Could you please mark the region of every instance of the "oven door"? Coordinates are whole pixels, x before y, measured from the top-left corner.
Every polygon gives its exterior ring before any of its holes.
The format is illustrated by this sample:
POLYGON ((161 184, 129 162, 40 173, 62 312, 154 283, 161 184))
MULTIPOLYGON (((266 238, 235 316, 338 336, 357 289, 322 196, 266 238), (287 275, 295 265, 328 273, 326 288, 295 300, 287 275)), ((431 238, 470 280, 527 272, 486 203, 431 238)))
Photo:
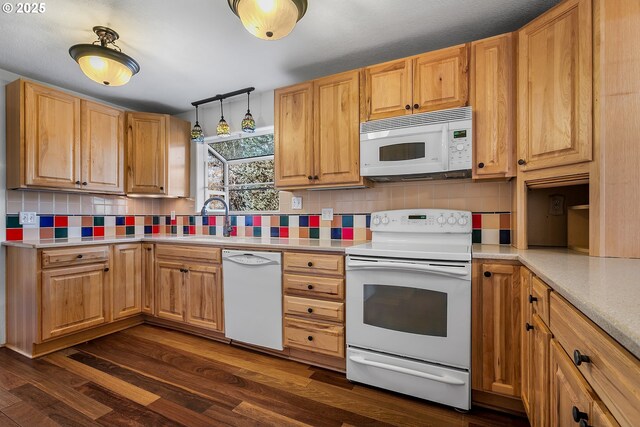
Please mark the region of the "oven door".
POLYGON ((448 170, 448 132, 449 126, 447 122, 443 124, 430 125, 384 131, 365 133, 361 134, 360 144, 361 162, 361 176, 383 176, 434 173, 448 170))
POLYGON ((469 262, 428 261, 362 257, 350 255, 347 259, 346 340, 348 345, 465 369, 470 369, 471 337, 470 333, 471 317, 471 266, 469 262))

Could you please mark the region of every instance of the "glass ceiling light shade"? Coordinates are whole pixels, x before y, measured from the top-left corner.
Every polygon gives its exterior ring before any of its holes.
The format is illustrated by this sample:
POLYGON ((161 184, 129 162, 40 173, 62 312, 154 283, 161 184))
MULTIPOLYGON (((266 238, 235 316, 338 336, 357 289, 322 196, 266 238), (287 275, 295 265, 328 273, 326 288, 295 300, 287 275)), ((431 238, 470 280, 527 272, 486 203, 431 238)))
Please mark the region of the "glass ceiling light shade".
POLYGON ((191 141, 194 143, 203 144, 204 142, 204 133, 198 121, 198 106, 196 106, 196 121, 194 126, 192 130, 191 131, 191 141))
POLYGON ((226 137, 230 136, 230 128, 228 124, 224 118, 222 100, 220 100, 221 108, 221 117, 220 121, 219 121, 216 129, 217 131, 217 136, 222 137, 226 137))
POLYGON ((231 9, 240 19, 245 28, 252 34, 257 37, 264 40, 277 40, 286 36, 292 31, 296 24, 305 15, 308 5, 307 0, 227 0, 231 9))
POLYGON ((70 55, 79 65, 84 74, 92 80, 100 84, 107 86, 120 86, 126 84, 132 76, 140 71, 140 66, 135 60, 122 52, 115 42, 119 37, 118 33, 108 27, 97 26, 92 28, 98 37, 98 41, 93 44, 79 44, 72 46, 69 50, 70 55))
POLYGON ((248 107, 247 112, 244 117, 241 124, 242 130, 243 132, 250 133, 254 133, 256 128, 256 124, 254 119, 250 111, 250 92, 247 92, 248 100, 248 107))

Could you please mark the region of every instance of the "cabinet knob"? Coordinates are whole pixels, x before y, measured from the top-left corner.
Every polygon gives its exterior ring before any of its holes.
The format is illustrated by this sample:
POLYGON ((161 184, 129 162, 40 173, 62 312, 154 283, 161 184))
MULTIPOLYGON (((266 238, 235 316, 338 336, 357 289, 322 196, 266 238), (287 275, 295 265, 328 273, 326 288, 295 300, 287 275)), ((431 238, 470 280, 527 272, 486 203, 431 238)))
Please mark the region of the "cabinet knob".
POLYGON ((319 178, 318 174, 317 176, 316 174, 313 178, 314 180, 318 180, 319 178))
POLYGON ((581 412, 576 406, 572 406, 572 414, 573 420, 577 423, 578 423, 582 420, 588 420, 588 414, 584 412, 581 412))
POLYGON ((417 104, 414 104, 413 108, 415 109, 419 109, 419 104, 415 103, 417 104))
POLYGON ((151 251, 153 249, 151 247, 147 247, 146 249, 147 251, 151 251))
POLYGON ((313 341, 313 336, 309 336, 307 337, 308 341, 313 341))
POLYGON ((306 178, 308 178, 308 180, 312 180, 314 178, 310 175, 306 178))
POLYGON ((530 331, 530 330, 534 329, 534 326, 530 324, 527 322, 525 325, 525 329, 526 331, 530 331))
POLYGON ((591 361, 589 356, 583 355, 580 351, 576 349, 573 354, 574 364, 579 367, 582 363, 590 363, 591 361))
POLYGON ((538 298, 531 295, 529 295, 528 299, 529 303, 532 303, 538 301, 538 298))
POLYGON ((162 186, 160 186, 159 189, 163 191, 164 191, 164 187, 162 186))
POLYGON ((405 107, 406 110, 410 110, 411 109, 411 105, 407 104, 405 107))
POLYGON ((80 185, 81 183, 79 180, 75 182, 76 185, 80 185))
POLYGON ((314 264, 310 261, 307 263, 308 267, 312 267, 313 265, 314 264))
POLYGON ((104 272, 108 272, 110 270, 109 267, 105 267, 104 270, 104 272))
POLYGON ((578 423, 579 427, 591 427, 585 419, 583 419, 578 423))
POLYGON ((478 163, 478 168, 482 169, 483 167, 484 169, 485 164, 483 162, 479 162, 481 163, 478 163))
POLYGON ((313 309, 311 307, 307 309, 308 314, 309 313, 313 313, 313 309))
POLYGON ((82 259, 83 257, 83 255, 82 254, 78 254, 77 257, 78 259, 82 259))
POLYGON ((517 165, 521 165, 521 166, 526 164, 526 161, 523 159, 519 159, 517 163, 519 164, 517 165))
POLYGON ((313 285, 312 284, 308 284, 307 287, 307 289, 311 290, 313 289, 313 285))
POLYGON ((492 276, 492 273, 488 271, 485 271, 484 273, 484 277, 487 277, 488 278, 492 276))
POLYGON ((83 186, 87 186, 89 184, 85 181, 83 182, 82 183, 83 186))

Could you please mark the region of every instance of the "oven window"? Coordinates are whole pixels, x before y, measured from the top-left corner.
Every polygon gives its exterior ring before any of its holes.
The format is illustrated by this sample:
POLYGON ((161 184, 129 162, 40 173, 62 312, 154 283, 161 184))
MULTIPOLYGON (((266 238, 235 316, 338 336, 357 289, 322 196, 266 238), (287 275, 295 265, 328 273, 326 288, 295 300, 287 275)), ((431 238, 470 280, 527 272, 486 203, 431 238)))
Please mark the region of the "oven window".
POLYGON ((417 159, 425 157, 425 142, 415 142, 413 143, 407 143, 388 145, 379 147, 379 161, 400 161, 417 159))
POLYGON ((364 284, 364 295, 363 320, 365 324, 392 330, 423 335, 443 337, 447 336, 447 293, 410 287, 364 284))

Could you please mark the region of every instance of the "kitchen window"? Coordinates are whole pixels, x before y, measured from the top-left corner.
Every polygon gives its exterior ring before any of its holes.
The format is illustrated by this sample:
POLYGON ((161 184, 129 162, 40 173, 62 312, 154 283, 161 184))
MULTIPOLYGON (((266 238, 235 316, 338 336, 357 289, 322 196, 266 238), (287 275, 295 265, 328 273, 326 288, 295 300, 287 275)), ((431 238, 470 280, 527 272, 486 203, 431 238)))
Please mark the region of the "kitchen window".
MULTIPOLYGON (((277 211, 279 207, 279 199, 278 192, 274 187, 274 146, 273 127, 260 130, 249 136, 242 134, 237 137, 225 138, 214 138, 207 142, 207 157, 205 197, 219 196, 228 201, 230 210, 236 212, 259 211, 277 211)), ((219 205, 213 204, 208 211, 215 212, 220 210, 219 205)))

